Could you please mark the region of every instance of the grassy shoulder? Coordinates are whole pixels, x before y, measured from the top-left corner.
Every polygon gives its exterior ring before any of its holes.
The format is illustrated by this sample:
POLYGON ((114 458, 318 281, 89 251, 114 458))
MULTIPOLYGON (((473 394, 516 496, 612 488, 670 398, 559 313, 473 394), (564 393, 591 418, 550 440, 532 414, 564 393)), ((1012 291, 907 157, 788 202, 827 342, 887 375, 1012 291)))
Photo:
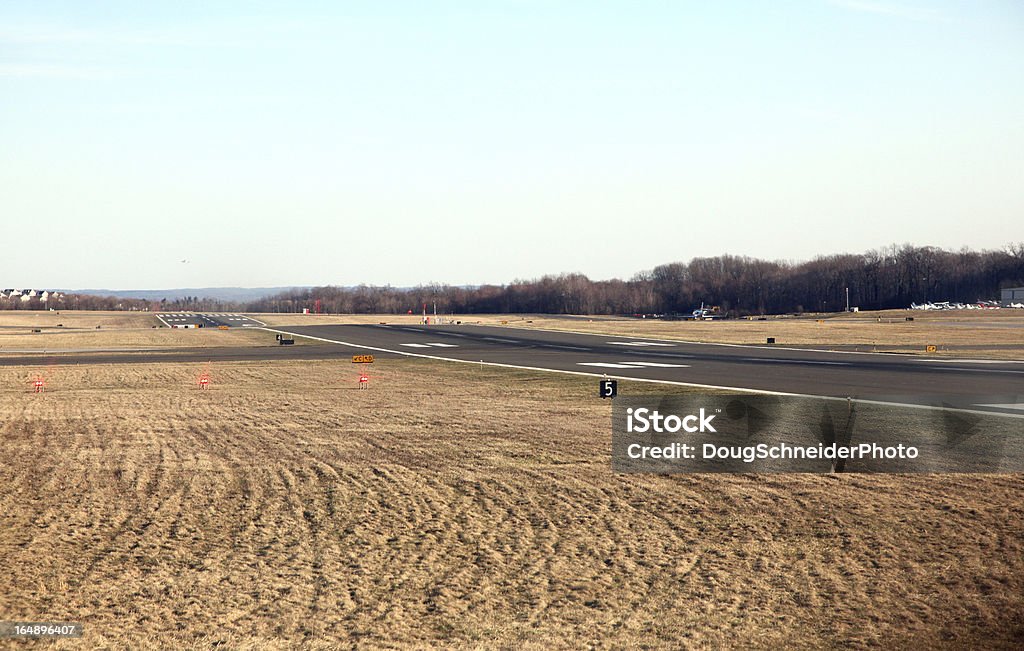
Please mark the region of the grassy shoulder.
MULTIPOLYGON (((596 398, 595 378, 400 358, 373 364, 369 390, 357 389, 358 370, 351 363, 298 361, 82 366, 47 368, 48 393, 30 394, 27 383, 40 369, 0 368, 0 543, 8 576, 0 585, 0 617, 9 620, 83 621, 86 639, 54 647, 127 647, 334 648, 353 645, 557 648, 723 646, 1011 645, 1024 614, 1024 480, 1014 476, 621 475, 610 472, 609 404, 596 398), (199 390, 199 374, 209 373, 211 389, 199 390)), ((621 393, 666 392, 666 387, 621 381, 621 393)))
POLYGON ((151 313, 131 312, 26 312, 0 311, 0 354, 30 351, 114 350, 119 349, 242 346, 272 345, 276 343, 273 333, 245 328, 231 328, 223 331, 216 328, 176 329, 167 328, 151 313))

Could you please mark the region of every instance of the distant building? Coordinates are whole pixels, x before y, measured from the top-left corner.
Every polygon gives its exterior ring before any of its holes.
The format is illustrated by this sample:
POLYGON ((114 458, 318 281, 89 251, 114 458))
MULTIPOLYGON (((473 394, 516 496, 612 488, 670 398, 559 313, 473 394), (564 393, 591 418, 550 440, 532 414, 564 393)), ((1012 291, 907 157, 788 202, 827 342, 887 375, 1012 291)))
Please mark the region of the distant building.
POLYGON ((22 302, 28 302, 33 299, 37 299, 42 303, 51 302, 63 297, 63 294, 55 291, 28 289, 9 289, 0 290, 0 299, 14 300, 18 299, 22 302))
POLYGON ((1005 288, 1001 290, 1001 304, 1006 305, 1013 303, 1024 303, 1024 287, 1018 287, 1014 288, 1005 288))

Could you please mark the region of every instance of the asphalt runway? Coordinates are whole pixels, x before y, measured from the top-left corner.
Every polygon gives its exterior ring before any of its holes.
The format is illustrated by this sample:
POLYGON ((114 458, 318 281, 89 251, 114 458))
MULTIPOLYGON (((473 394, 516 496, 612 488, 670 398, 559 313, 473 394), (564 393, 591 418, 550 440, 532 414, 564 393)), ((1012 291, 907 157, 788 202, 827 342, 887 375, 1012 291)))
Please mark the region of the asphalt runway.
MULTIPOLYGON (((1024 362, 954 359, 888 354, 822 351, 782 347, 690 343, 674 341, 476 325, 326 325, 266 327, 271 331, 322 340, 315 345, 164 349, 156 351, 0 356, 0 366, 46 366, 68 364, 236 361, 287 359, 349 359, 353 353, 370 352, 384 358, 398 355, 522 368, 723 389, 746 390, 958 408, 1024 416, 1024 362)), ((210 326, 264 327, 257 320, 232 321, 235 315, 160 314, 210 326)))
POLYGON ((662 340, 474 325, 330 325, 269 328, 302 336, 309 336, 355 348, 430 358, 609 376, 613 378, 655 381, 712 387, 860 399, 907 404, 929 404, 1024 415, 1024 363, 988 360, 958 360, 887 354, 834 352, 780 347, 690 343, 662 340))
POLYGON ((262 327, 266 324, 241 314, 201 313, 177 312, 170 313, 159 313, 155 315, 161 322, 170 327, 177 327, 214 328, 222 326, 233 327, 262 327))

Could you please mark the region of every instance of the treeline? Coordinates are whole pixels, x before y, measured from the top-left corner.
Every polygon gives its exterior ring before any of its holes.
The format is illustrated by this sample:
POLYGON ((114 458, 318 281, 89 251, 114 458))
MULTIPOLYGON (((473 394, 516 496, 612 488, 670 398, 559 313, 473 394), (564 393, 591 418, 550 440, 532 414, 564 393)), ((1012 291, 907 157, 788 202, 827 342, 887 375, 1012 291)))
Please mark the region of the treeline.
POLYGON ((687 314, 702 303, 717 306, 725 313, 733 315, 842 311, 845 307, 848 287, 850 305, 867 310, 908 307, 913 301, 944 300, 963 302, 998 299, 1001 287, 1024 285, 1024 243, 987 251, 950 251, 932 247, 892 246, 863 253, 822 256, 806 262, 767 261, 743 256, 723 255, 661 265, 626 280, 593 281, 580 274, 565 274, 498 286, 487 285, 471 288, 434 284, 408 289, 366 286, 348 288, 331 286, 289 291, 247 304, 244 309, 255 312, 286 312, 315 311, 318 299, 322 313, 419 313, 425 303, 428 313, 451 314, 494 313, 617 314, 687 314))
POLYGON ((106 311, 124 311, 145 310, 150 308, 150 302, 138 299, 129 299, 112 296, 98 296, 83 294, 63 294, 55 298, 51 296, 44 300, 37 296, 22 300, 22 296, 17 296, 0 299, 0 310, 83 310, 106 311))
POLYGON ((245 305, 235 302, 191 296, 182 297, 171 301, 165 299, 160 301, 112 296, 100 296, 88 294, 63 294, 55 298, 51 296, 45 301, 36 296, 21 301, 21 296, 0 299, 0 310, 81 310, 104 311, 183 311, 212 312, 235 311, 244 309, 245 305))
POLYGON ((723 255, 661 265, 626 280, 593 281, 581 274, 560 274, 498 286, 465 287, 431 284, 408 289, 374 286, 343 287, 329 286, 289 291, 247 303, 189 296, 171 301, 70 294, 44 302, 38 300, 0 299, 0 309, 64 309, 99 310, 300 312, 305 309, 329 313, 419 313, 425 303, 428 314, 462 314, 485 313, 619 314, 688 314, 701 304, 719 307, 724 314, 736 315, 842 311, 845 307, 848 287, 850 304, 867 310, 908 307, 912 302, 940 301, 967 302, 998 299, 1001 287, 1024 286, 1024 242, 997 250, 977 251, 894 245, 864 253, 822 256, 806 262, 767 261, 743 256, 723 255))

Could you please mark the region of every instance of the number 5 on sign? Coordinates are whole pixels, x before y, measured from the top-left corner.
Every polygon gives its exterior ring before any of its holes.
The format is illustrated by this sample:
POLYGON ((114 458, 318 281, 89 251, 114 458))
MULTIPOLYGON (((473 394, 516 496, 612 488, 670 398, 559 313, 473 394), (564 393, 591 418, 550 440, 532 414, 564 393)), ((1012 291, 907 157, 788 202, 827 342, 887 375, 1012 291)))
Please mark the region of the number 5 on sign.
POLYGON ((617 394, 617 380, 601 380, 599 386, 599 394, 602 399, 607 398, 614 398, 617 394))

